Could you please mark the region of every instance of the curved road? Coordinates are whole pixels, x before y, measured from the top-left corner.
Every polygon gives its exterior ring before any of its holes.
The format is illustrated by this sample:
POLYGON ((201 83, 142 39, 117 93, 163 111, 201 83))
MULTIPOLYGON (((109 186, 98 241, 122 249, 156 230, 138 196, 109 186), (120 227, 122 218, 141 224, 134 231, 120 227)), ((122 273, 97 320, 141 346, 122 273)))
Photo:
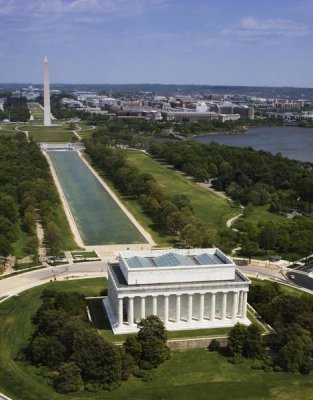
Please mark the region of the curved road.
MULTIPOLYGON (((57 280, 86 278, 103 277, 107 277, 107 265, 105 261, 95 261, 93 262, 84 262, 54 267, 49 267, 24 273, 0 280, 0 302, 10 296, 15 295, 23 291, 42 284, 46 283, 55 279, 57 280)), ((313 291, 313 279, 309 278, 306 274, 293 271, 289 271, 285 274, 280 270, 276 270, 262 267, 240 266, 238 269, 250 277, 254 277, 262 279, 277 281, 291 285, 296 285, 304 288, 308 291, 313 291), (290 277, 294 275, 294 280, 290 277)))
POLYGON ((24 273, 0 280, 0 302, 10 296, 15 295, 23 291, 48 282, 54 280, 63 280, 68 278, 73 279, 84 278, 103 277, 103 278, 107 277, 107 272, 106 263, 103 261, 96 261, 92 262, 84 262, 53 267, 44 268, 24 273))
POLYGON ((313 279, 309 277, 306 273, 294 271, 287 272, 287 276, 290 280, 293 283, 297 285, 313 291, 313 279))

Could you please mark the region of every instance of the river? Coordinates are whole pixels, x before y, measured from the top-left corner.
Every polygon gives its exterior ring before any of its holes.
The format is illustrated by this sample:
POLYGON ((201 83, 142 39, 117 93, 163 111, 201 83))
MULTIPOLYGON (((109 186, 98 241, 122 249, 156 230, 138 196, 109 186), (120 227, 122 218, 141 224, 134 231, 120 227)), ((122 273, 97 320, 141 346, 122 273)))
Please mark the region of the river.
POLYGON ((233 135, 227 134, 209 135, 199 136, 194 138, 197 142, 205 144, 209 143, 213 141, 220 144, 241 147, 251 147, 257 150, 263 150, 275 154, 279 152, 284 156, 296 160, 313 162, 313 128, 309 128, 289 127, 257 127, 249 128, 246 133, 233 135))

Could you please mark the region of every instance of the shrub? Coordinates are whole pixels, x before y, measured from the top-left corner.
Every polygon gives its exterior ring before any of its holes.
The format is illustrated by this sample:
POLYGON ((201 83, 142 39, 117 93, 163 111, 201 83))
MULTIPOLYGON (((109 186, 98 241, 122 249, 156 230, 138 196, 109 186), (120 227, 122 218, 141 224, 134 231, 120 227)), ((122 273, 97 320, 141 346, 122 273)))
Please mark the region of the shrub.
POLYGON ((213 339, 210 344, 209 343, 208 349, 213 352, 219 352, 220 350, 220 343, 217 339, 213 339))

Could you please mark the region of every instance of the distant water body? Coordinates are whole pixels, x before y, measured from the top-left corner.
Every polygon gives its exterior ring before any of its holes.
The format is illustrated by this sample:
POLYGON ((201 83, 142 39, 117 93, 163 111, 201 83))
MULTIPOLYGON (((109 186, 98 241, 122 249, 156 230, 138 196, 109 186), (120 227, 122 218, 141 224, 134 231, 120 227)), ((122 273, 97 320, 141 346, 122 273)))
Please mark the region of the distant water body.
POLYGON ((296 160, 313 162, 313 128, 287 127, 256 127, 254 128, 249 128, 246 133, 234 135, 224 134, 199 136, 194 138, 197 142, 205 144, 212 142, 239 147, 251 147, 257 150, 263 150, 275 154, 279 152, 284 156, 296 160))

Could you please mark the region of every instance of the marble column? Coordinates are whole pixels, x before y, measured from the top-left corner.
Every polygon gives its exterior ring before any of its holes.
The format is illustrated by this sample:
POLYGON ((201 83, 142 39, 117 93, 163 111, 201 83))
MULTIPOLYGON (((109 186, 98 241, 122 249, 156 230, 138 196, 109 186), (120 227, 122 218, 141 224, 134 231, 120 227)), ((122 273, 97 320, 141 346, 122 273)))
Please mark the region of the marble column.
POLYGON ((248 294, 247 292, 243 292, 243 296, 242 309, 242 318, 246 318, 247 310, 247 300, 248 294))
POLYGON ((216 299, 216 295, 217 294, 213 293, 211 295, 211 299, 210 316, 210 320, 212 320, 212 322, 215 318, 215 307, 216 299))
POLYGON ((120 328, 123 324, 123 300, 124 299, 120 298, 118 300, 118 325, 120 328))
POLYGON ((241 291, 239 291, 238 304, 238 312, 239 316, 241 316, 242 306, 242 296, 243 292, 241 291))
POLYGON ((223 294, 222 310, 222 314, 221 319, 224 320, 226 319, 227 315, 227 294, 225 291, 223 294))
POLYGON ((232 319, 235 320, 236 320, 237 316, 238 308, 238 292, 233 292, 233 297, 232 314, 232 319))
POLYGON ((181 295, 176 295, 176 320, 175 318, 176 323, 179 323, 181 319, 181 295))
POLYGON ((145 317, 145 297, 141 297, 141 319, 144 319, 145 317))
POLYGON ((128 298, 128 324, 129 326, 133 326, 134 320, 134 299, 132 298, 128 298))
POLYGON ((152 301, 152 313, 153 315, 157 315, 157 296, 153 296, 152 301))
POLYGON ((193 307, 193 296, 194 295, 190 294, 188 296, 188 309, 187 322, 191 322, 192 321, 193 307))
POLYGON ((199 322, 203 322, 204 316, 204 294, 202 294, 204 293, 200 294, 199 303, 199 322))
POLYGON ((164 324, 167 324, 168 323, 169 315, 169 296, 164 296, 164 324))

